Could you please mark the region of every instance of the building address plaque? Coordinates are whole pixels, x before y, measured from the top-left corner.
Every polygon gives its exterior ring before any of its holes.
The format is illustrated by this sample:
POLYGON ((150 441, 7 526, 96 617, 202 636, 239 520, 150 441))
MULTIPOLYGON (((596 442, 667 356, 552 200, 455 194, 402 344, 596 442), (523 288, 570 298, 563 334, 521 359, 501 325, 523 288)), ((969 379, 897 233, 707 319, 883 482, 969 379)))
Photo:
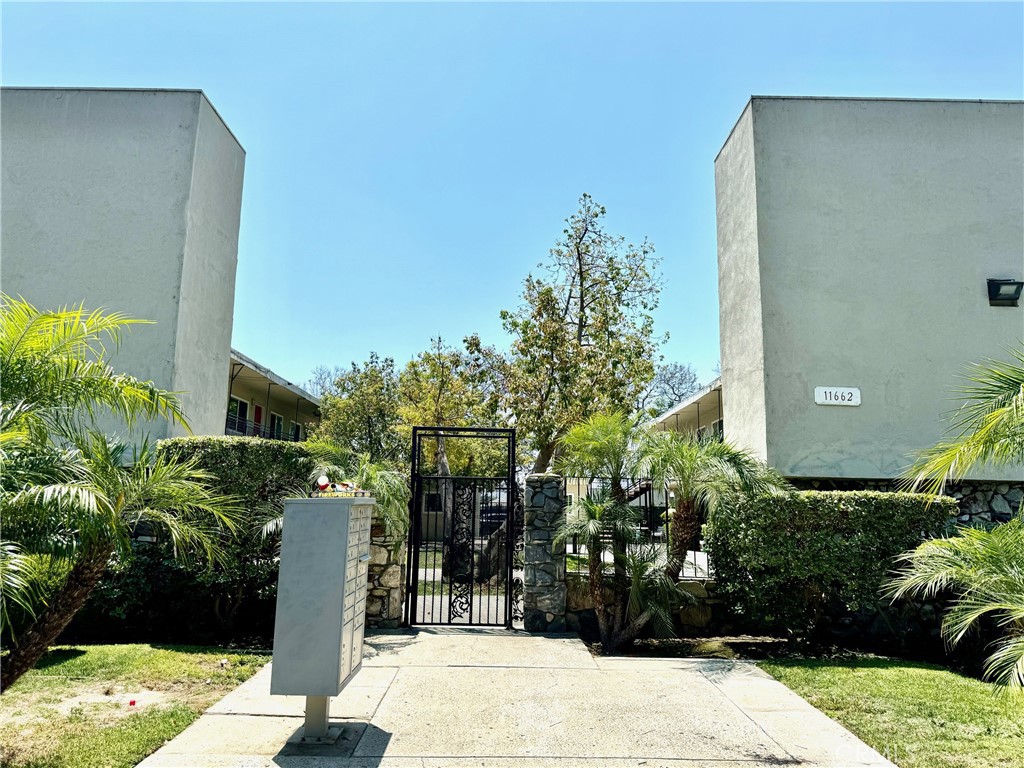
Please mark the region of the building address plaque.
POLYGON ((846 406, 859 406, 861 403, 861 393, 859 388, 853 387, 823 386, 821 387, 815 387, 814 394, 815 403, 819 405, 846 406))

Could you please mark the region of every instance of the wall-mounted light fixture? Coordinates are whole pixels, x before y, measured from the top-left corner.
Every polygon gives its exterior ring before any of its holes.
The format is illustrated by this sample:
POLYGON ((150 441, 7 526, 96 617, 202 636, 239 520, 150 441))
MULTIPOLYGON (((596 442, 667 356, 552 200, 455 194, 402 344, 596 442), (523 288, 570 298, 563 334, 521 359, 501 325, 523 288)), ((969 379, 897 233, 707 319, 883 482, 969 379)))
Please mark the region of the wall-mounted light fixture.
POLYGON ((987 279, 989 302, 991 306, 1004 306, 1017 307, 1024 287, 1024 281, 1009 279, 996 279, 991 278, 987 279))

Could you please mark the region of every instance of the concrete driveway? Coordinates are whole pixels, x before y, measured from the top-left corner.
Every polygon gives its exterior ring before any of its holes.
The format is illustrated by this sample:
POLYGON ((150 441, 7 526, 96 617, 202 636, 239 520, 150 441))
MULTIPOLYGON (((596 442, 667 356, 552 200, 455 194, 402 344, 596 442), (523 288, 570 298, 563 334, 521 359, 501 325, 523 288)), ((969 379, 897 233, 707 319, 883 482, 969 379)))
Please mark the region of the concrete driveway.
POLYGON ((423 630, 368 636, 363 668, 342 695, 331 701, 331 721, 345 726, 338 743, 326 746, 289 743, 302 733, 303 698, 269 696, 269 666, 213 706, 193 725, 142 763, 140 768, 442 768, 452 766, 620 768, 626 766, 705 766, 721 768, 792 765, 838 768, 893 765, 833 721, 750 663, 695 659, 595 658, 575 636, 540 637, 500 630, 423 630))

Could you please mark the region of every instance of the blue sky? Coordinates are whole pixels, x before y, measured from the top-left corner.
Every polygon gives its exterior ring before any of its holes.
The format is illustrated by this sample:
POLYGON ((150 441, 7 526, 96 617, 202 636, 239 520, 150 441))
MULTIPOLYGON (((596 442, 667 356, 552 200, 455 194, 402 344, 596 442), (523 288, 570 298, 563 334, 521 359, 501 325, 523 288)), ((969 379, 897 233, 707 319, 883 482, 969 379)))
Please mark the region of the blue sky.
POLYGON ((2 79, 6 85, 202 88, 247 150, 233 334, 234 346, 296 382, 306 381, 313 366, 362 361, 372 350, 403 363, 440 334, 453 343, 475 330, 487 341, 504 343, 497 311, 516 305, 523 277, 544 258, 583 191, 608 207, 608 228, 634 241, 649 236, 663 260, 664 288, 657 327, 671 334, 665 360, 692 363, 707 380, 719 357, 713 160, 751 94, 1013 99, 1024 98, 1024 4, 414 4, 111 4, 7 4, 2 8, 2 79))

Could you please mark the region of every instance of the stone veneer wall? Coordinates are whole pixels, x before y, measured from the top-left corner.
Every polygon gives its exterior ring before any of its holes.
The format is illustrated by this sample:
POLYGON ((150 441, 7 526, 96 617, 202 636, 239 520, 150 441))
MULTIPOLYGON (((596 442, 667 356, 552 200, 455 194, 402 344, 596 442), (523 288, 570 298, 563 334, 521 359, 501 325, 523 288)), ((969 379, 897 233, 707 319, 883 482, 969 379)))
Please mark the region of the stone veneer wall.
POLYGON ((371 628, 394 628, 399 626, 403 620, 406 577, 406 548, 404 539, 400 541, 387 534, 384 524, 379 519, 374 521, 371 532, 370 558, 368 572, 368 588, 366 610, 366 625, 371 628))
MULTIPOLYGON (((530 632, 577 632, 586 637, 596 636, 597 624, 585 574, 565 574, 565 545, 553 546, 554 535, 563 522, 566 502, 563 479, 554 473, 528 476, 524 502, 525 542, 524 617, 525 629, 530 632)), ((941 611, 929 601, 904 601, 904 605, 882 617, 869 615, 865 623, 849 617, 836 629, 837 641, 844 631, 891 645, 893 637, 907 645, 929 640, 941 650, 941 641, 938 635, 938 621, 941 611)), ((958 522, 1002 523, 1019 511, 1024 493, 1024 483, 967 482, 950 487, 946 492, 960 503, 958 522)), ((713 579, 683 581, 682 585, 696 600, 681 608, 679 619, 684 634, 696 635, 733 630, 723 604, 715 595, 713 579)), ((794 480, 795 487, 811 490, 873 490, 890 492, 898 489, 894 480, 826 480, 794 480)))
MULTIPOLYGON (((1006 522, 1019 511, 1024 494, 1024 481, 1017 483, 974 481, 966 481, 948 485, 945 494, 957 500, 960 507, 959 523, 981 522, 986 523, 1006 522)), ((873 490, 887 492, 900 490, 896 481, 887 479, 852 480, 832 479, 808 480, 795 478, 791 483, 796 487, 807 490, 873 490)))
POLYGON ((564 543, 555 545, 553 541, 556 531, 563 525, 566 501, 562 476, 553 474, 536 474, 527 476, 524 504, 524 627, 527 632, 566 632, 566 587, 564 543))

